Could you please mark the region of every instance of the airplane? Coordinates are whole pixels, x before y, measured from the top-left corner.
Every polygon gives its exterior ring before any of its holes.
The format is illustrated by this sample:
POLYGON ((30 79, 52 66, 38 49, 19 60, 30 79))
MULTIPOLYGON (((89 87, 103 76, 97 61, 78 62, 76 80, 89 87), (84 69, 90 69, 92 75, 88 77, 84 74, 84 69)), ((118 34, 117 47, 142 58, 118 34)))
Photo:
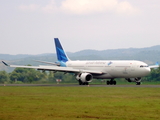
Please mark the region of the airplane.
POLYGON ((87 60, 81 61, 79 60, 73 61, 69 59, 60 42, 58 38, 54 38, 55 45, 57 57, 58 61, 54 63, 50 62, 35 60, 38 62, 47 63, 45 64, 50 64, 50 66, 40 66, 42 65, 36 66, 30 66, 14 65, 10 65, 3 61, 1 62, 5 65, 9 67, 12 67, 17 68, 15 67, 22 68, 33 68, 39 70, 47 71, 51 71, 58 72, 56 71, 67 73, 74 73, 76 77, 76 79, 79 83, 79 85, 89 85, 90 81, 91 83, 93 79, 111 79, 105 82, 108 85, 116 85, 117 81, 116 83, 115 78, 124 78, 129 82, 135 82, 137 86, 141 84, 141 78, 148 75, 150 72, 152 67, 153 68, 158 68, 160 64, 156 63, 155 65, 149 66, 145 63, 141 61, 133 60, 87 60))

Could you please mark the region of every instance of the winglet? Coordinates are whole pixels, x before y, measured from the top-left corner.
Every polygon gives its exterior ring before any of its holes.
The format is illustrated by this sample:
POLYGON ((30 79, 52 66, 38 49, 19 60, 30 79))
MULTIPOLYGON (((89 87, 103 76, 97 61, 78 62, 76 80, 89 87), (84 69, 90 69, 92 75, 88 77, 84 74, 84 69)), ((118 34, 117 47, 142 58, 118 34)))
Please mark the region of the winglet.
POLYGON ((11 66, 9 65, 3 61, 2 62, 3 64, 7 66, 11 66))
POLYGON ((159 66, 159 62, 158 63, 157 61, 155 65, 159 66))

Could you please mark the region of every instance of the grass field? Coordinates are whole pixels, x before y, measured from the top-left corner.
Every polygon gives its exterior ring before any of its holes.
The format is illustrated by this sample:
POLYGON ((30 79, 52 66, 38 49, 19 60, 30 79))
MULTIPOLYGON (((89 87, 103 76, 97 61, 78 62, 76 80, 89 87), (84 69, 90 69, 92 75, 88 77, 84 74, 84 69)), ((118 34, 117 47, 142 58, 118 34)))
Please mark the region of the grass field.
POLYGON ((0 86, 0 120, 60 120, 76 120, 74 119, 83 120, 98 120, 96 119, 104 120, 108 119, 119 120, 154 120, 160 119, 160 88, 138 88, 130 87, 132 88, 126 87, 125 88, 119 87, 79 87, 16 87, 0 86))

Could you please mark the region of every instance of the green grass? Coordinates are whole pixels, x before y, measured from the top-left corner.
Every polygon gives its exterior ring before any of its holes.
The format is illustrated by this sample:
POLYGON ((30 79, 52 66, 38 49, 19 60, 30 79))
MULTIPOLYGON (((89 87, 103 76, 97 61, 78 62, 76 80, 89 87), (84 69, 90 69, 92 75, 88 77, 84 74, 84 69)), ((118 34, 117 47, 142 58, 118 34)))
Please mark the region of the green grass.
POLYGON ((96 119, 104 120, 108 119, 119 120, 152 120, 159 119, 160 107, 160 88, 138 88, 130 87, 132 88, 124 87, 126 88, 119 87, 115 88, 111 87, 85 87, 87 86, 81 87, 16 87, 0 86, 0 120, 54 120, 76 120, 74 119, 83 120, 98 120, 96 119))

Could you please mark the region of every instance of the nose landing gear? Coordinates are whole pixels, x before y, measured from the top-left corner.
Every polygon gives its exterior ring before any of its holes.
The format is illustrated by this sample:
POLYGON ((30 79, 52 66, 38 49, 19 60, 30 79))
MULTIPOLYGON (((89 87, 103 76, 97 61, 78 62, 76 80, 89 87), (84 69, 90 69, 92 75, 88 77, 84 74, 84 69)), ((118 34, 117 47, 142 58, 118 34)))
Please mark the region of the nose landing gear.
POLYGON ((142 83, 140 82, 136 82, 136 85, 140 85, 142 83))

